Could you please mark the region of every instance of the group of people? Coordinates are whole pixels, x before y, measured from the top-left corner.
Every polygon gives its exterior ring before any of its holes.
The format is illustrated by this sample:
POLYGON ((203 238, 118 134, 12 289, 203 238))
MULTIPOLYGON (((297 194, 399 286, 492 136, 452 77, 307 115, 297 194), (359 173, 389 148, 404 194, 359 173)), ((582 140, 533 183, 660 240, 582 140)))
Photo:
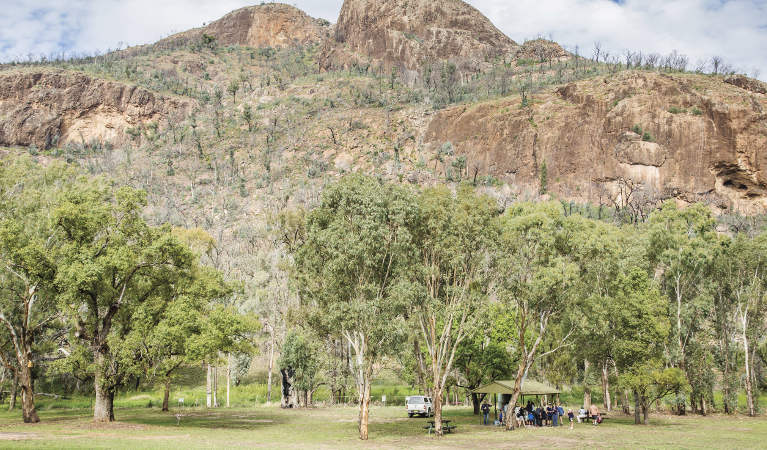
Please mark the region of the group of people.
MULTIPOLYGON (((520 428, 550 426, 554 427, 563 426, 566 416, 572 430, 575 420, 579 423, 592 421, 595 426, 602 422, 602 418, 597 406, 592 404, 588 410, 582 406, 579 410, 577 416, 570 407, 566 413, 564 409, 560 404, 550 404, 546 405, 542 404, 536 407, 532 401, 528 401, 527 405, 523 407, 517 405, 513 411, 514 416, 509 419, 514 421, 515 425, 520 428)), ((486 400, 481 407, 484 418, 484 424, 488 425, 488 416, 491 408, 489 403, 486 400)), ((506 418, 504 414, 509 414, 509 403, 500 412, 499 417, 495 424, 503 424, 506 418)))

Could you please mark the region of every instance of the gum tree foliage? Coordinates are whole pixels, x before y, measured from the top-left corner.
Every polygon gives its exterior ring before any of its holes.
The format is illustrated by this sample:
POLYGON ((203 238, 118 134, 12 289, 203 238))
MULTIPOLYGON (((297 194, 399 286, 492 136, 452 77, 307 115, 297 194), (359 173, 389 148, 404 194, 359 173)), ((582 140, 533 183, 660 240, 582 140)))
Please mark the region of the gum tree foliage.
MULTIPOLYGON (((697 360, 687 360, 688 354, 701 344, 702 332, 705 326, 710 297, 705 293, 706 279, 711 263, 711 253, 716 242, 715 223, 710 210, 702 204, 696 204, 683 209, 679 208, 670 200, 650 216, 650 222, 648 254, 651 262, 661 276, 661 285, 670 302, 672 331, 669 336, 668 357, 673 365, 687 372, 689 364, 697 360)), ((679 413, 684 413, 685 398, 678 398, 679 413)), ((694 390, 701 391, 700 386, 694 386, 694 390)), ((692 380, 694 385, 698 380, 692 380)))
POLYGON ((54 164, 47 168, 41 168, 25 157, 0 166, 0 358, 4 366, 15 378, 22 390, 22 415, 25 423, 39 422, 35 404, 35 380, 40 374, 40 366, 46 358, 55 357, 58 341, 61 336, 61 315, 56 303, 56 289, 54 283, 57 271, 55 231, 49 213, 67 183, 74 179, 76 173, 62 165, 54 164))
POLYGON ((320 205, 307 216, 305 243, 297 249, 296 268, 302 300, 309 311, 310 321, 320 335, 333 334, 341 336, 351 347, 353 354, 352 363, 359 404, 359 439, 368 439, 368 422, 371 384, 374 368, 383 356, 395 352, 404 336, 403 314, 412 294, 412 288, 403 273, 407 269, 413 250, 412 224, 417 220, 417 209, 411 192, 404 188, 385 184, 374 178, 353 174, 344 178, 324 191, 320 205))
POLYGON ((751 417, 758 413, 758 400, 759 394, 755 366, 759 348, 765 344, 767 331, 767 300, 764 296, 767 292, 767 234, 762 234, 752 239, 740 234, 729 242, 724 253, 724 272, 720 273, 724 278, 723 282, 727 285, 726 292, 730 299, 730 311, 732 326, 730 332, 742 351, 743 363, 743 383, 746 393, 747 412, 751 417))
MULTIPOLYGON (((459 387, 472 390, 492 381, 506 378, 509 373, 509 362, 511 358, 505 348, 507 338, 502 333, 503 325, 492 319, 502 314, 495 308, 490 314, 483 315, 474 333, 462 341, 457 347, 454 366, 460 375, 462 381, 458 383, 459 387)), ((471 393, 473 411, 476 416, 480 413, 480 404, 483 398, 479 394, 471 393)))
POLYGON ((132 316, 133 327, 124 340, 124 347, 133 357, 139 373, 151 380, 160 382, 164 388, 162 410, 168 412, 170 387, 177 370, 184 365, 199 364, 208 359, 219 351, 247 350, 249 346, 247 333, 252 329, 251 322, 245 317, 220 304, 221 300, 229 296, 232 292, 222 279, 220 274, 212 269, 198 266, 193 269, 191 278, 179 288, 176 296, 169 303, 158 297, 137 307, 132 316))
MULTIPOLYGON (((574 261, 577 231, 583 219, 574 216, 564 217, 560 207, 555 203, 521 203, 509 209, 500 219, 501 233, 497 250, 497 263, 494 274, 498 298, 511 314, 515 325, 513 342, 518 358, 511 404, 515 404, 519 396, 522 384, 536 360, 557 351, 567 344, 571 333, 571 326, 563 319, 565 310, 572 305, 578 288, 578 268, 574 261), (552 327, 563 327, 557 332, 561 339, 548 346, 548 350, 541 352, 541 345, 546 337, 552 334, 552 327)), ((512 421, 507 421, 507 427, 511 429, 512 421)))
POLYGON ((418 255, 412 262, 412 274, 418 290, 412 314, 426 351, 425 363, 426 367, 425 378, 433 396, 436 435, 441 435, 442 396, 455 363, 458 346, 474 334, 482 308, 486 305, 487 293, 487 269, 489 265, 489 250, 495 236, 496 224, 494 220, 497 209, 489 197, 477 195, 469 185, 461 185, 455 195, 445 187, 431 188, 423 191, 418 199, 419 219, 414 232, 418 255))
POLYGON ((294 330, 288 333, 282 346, 279 363, 280 367, 291 368, 293 372, 294 386, 303 397, 302 402, 305 407, 311 406, 313 393, 320 384, 322 364, 320 340, 301 330, 294 330))
POLYGON ((102 181, 79 182, 66 194, 53 212, 53 218, 61 248, 61 256, 56 281, 61 307, 73 329, 73 342, 87 350, 76 352, 88 358, 77 363, 94 377, 95 400, 93 420, 105 422, 114 420, 113 401, 116 390, 137 368, 130 362, 135 356, 124 338, 130 334, 134 326, 133 315, 140 307, 156 303, 162 306, 171 302, 177 294, 177 287, 190 279, 196 260, 194 254, 171 233, 170 227, 151 227, 140 216, 146 202, 145 193, 127 187, 116 189, 102 181))
POLYGON ((649 406, 655 401, 672 394, 688 392, 689 388, 684 372, 678 368, 659 368, 659 361, 655 360, 638 364, 620 377, 619 383, 634 393, 636 407, 635 412, 635 424, 649 424, 649 406), (640 407, 643 417, 640 422, 640 407))

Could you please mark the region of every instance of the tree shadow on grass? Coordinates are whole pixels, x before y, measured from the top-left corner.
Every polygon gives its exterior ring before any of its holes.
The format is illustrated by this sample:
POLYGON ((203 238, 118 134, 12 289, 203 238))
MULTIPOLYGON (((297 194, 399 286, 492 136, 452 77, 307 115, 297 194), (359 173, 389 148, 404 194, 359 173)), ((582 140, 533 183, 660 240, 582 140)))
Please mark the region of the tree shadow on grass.
POLYGON ((169 412, 151 411, 140 413, 127 414, 121 418, 117 417, 121 422, 162 427, 212 429, 247 430, 254 430, 277 425, 285 425, 293 422, 282 415, 268 415, 257 412, 233 411, 178 410, 169 412))

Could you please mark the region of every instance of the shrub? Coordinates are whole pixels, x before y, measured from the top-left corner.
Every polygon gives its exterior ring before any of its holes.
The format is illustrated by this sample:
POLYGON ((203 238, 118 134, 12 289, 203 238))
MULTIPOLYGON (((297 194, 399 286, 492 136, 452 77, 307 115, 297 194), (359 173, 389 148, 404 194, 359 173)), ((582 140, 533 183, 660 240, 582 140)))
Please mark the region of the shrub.
POLYGON ((697 107, 694 107, 692 110, 692 114, 696 116, 698 116, 702 115, 702 111, 697 107))
POLYGON ((685 110, 675 106, 672 106, 668 111, 672 114, 677 114, 682 113, 687 111, 685 110))
POLYGON ((651 134, 645 131, 642 137, 642 140, 648 142, 653 142, 653 138, 651 134))
POLYGON ((642 131, 641 127, 637 124, 636 123, 632 129, 633 132, 641 136, 643 134, 642 131))

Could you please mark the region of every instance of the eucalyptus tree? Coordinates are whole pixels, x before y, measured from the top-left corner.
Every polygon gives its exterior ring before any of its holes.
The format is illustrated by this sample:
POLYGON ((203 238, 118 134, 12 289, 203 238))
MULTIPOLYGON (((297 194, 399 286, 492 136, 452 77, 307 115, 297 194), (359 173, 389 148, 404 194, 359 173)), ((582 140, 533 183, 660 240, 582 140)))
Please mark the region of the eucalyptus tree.
POLYGON ((748 414, 753 417, 757 412, 756 403, 756 378, 754 366, 758 348, 766 343, 765 335, 767 331, 767 301, 765 297, 767 290, 767 234, 763 234, 751 239, 739 233, 733 240, 728 252, 727 262, 729 270, 728 274, 730 289, 734 327, 737 332, 737 339, 742 346, 744 370, 743 378, 746 395, 748 414))
POLYGON ((629 371, 621 375, 620 380, 621 384, 634 392, 635 402, 635 424, 648 424, 650 404, 671 394, 677 394, 681 392, 686 392, 689 388, 684 372, 678 368, 663 368, 658 360, 639 362, 629 371), (640 420, 640 408, 642 412, 642 417, 640 420))
POLYGON ((320 340, 308 335, 302 330, 292 330, 287 335, 283 344, 279 363, 281 367, 289 367, 293 374, 293 385, 299 394, 299 399, 305 407, 311 407, 313 394, 321 382, 323 365, 322 353, 320 340))
POLYGON ((61 314, 56 302, 57 294, 54 282, 57 273, 56 252, 57 242, 50 212, 58 197, 76 175, 74 171, 62 165, 54 164, 46 169, 25 158, 6 161, 0 168, 0 359, 7 370, 12 373, 22 390, 22 414, 24 422, 31 423, 40 422, 35 406, 35 393, 34 384, 39 363, 61 335, 61 314))
MULTIPOLYGON (((509 209, 500 220, 501 233, 497 250, 497 266, 494 279, 498 297, 514 317, 515 328, 515 350, 519 356, 515 377, 514 388, 510 404, 514 405, 519 397, 522 384, 536 360, 557 351, 567 345, 573 328, 563 319, 565 310, 571 306, 578 291, 578 268, 573 259, 581 219, 574 216, 564 217, 559 206, 554 203, 520 203, 509 209), (560 339, 544 352, 539 351, 545 336, 551 333, 551 327, 561 326, 560 339)), ((511 429, 512 423, 509 419, 506 426, 511 429)))
POLYGON ((169 227, 151 227, 140 217, 147 200, 144 193, 127 187, 115 189, 106 182, 97 180, 82 180, 64 195, 53 212, 53 218, 61 248, 61 256, 56 281, 61 306, 74 330, 74 343, 87 349, 90 360, 84 366, 94 377, 95 402, 94 407, 94 420, 103 422, 114 421, 113 401, 116 390, 133 366, 124 362, 132 357, 124 352, 124 338, 133 326, 131 319, 135 310, 148 302, 169 303, 175 294, 175 285, 189 278, 196 259, 193 253, 174 236, 169 227))
MULTIPOLYGON (((707 303, 709 298, 705 291, 705 278, 709 271, 712 251, 716 238, 715 222, 709 208, 702 204, 696 204, 683 209, 678 208, 675 203, 668 201, 650 216, 650 221, 648 255, 662 281, 662 286, 670 301, 672 324, 673 328, 669 338, 674 340, 669 343, 669 357, 673 365, 687 372, 687 355, 690 349, 690 344, 698 338, 698 334, 703 328, 710 309, 707 303)), ((678 413, 685 414, 685 399, 680 397, 678 403, 678 413)))
MULTIPOLYGON (((510 356, 505 347, 507 339, 502 327, 498 327, 498 321, 493 318, 500 313, 497 309, 493 308, 482 320, 473 333, 457 345, 454 367, 460 376, 457 385, 471 392, 482 385, 498 379, 504 379, 509 373, 509 362, 510 356)), ((480 403, 484 397, 472 392, 471 397, 474 415, 478 415, 480 411, 480 403)))
POLYGON ((300 285, 302 301, 307 309, 310 323, 318 330, 318 334, 336 334, 341 336, 354 351, 352 362, 359 403, 359 437, 364 440, 368 438, 369 409, 373 371, 382 356, 394 352, 405 334, 403 315, 413 289, 404 274, 413 255, 413 239, 410 231, 417 217, 417 209, 412 193, 403 187, 385 184, 374 178, 353 174, 326 188, 319 206, 308 215, 306 225, 306 236, 296 255, 296 274, 300 285))
POLYGON ((418 292, 412 313, 428 355, 426 359, 426 380, 432 390, 436 435, 441 435, 442 396, 454 365, 459 345, 475 332, 481 310, 487 303, 487 283, 491 245, 497 235, 495 217, 497 208, 489 197, 478 195, 467 185, 461 185, 455 195, 446 187, 437 187, 424 190, 418 199, 419 217, 414 233, 418 256, 413 262, 410 274, 414 277, 418 292))
POLYGON ((230 295, 231 290, 214 269, 199 266, 193 268, 192 277, 177 287, 177 291, 170 302, 158 296, 138 306, 131 316, 132 328, 125 337, 123 346, 134 357, 133 362, 148 379, 159 381, 164 389, 162 411, 169 411, 170 386, 179 369, 186 365, 199 364, 221 348, 230 350, 239 345, 247 345, 248 318, 228 309, 217 307, 216 302, 230 295))

